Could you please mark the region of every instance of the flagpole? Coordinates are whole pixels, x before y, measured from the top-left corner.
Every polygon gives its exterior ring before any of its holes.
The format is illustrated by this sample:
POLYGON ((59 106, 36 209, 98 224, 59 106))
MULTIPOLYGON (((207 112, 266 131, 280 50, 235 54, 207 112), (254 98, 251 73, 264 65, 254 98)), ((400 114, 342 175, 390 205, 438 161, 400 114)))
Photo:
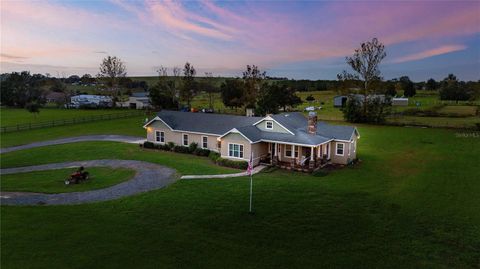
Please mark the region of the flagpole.
POLYGON ((252 204, 253 188, 253 176, 251 172, 250 174, 250 201, 249 212, 252 213, 252 204))

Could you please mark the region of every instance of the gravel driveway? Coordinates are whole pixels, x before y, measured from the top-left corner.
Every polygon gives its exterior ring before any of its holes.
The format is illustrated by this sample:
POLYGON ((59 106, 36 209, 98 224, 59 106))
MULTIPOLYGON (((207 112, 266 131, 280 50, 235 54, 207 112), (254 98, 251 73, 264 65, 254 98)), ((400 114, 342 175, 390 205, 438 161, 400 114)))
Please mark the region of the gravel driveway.
POLYGON ((109 187, 103 189, 81 192, 53 194, 22 192, 0 192, 1 205, 49 205, 72 204, 78 204, 111 200, 157 189, 167 186, 175 181, 175 170, 159 165, 142 161, 130 160, 90 160, 88 161, 80 161, 50 164, 34 166, 0 169, 0 175, 27 172, 67 168, 80 167, 78 166, 93 167, 106 166, 114 168, 126 168, 136 170, 135 176, 131 179, 125 182, 109 187))
POLYGON ((72 143, 78 142, 93 141, 109 141, 131 143, 137 144, 145 142, 145 138, 141 137, 137 137, 120 135, 89 135, 85 136, 82 136, 65 138, 45 141, 37 142, 32 143, 23 145, 4 148, 0 148, 0 154, 15 151, 33 148, 54 145, 72 143))

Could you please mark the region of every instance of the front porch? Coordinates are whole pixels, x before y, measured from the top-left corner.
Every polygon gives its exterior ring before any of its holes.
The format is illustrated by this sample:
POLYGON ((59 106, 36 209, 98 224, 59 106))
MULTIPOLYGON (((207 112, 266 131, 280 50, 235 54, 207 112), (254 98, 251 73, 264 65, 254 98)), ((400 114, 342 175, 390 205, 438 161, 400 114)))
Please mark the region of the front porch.
POLYGON ((260 160, 260 163, 276 166, 285 169, 307 172, 311 172, 323 167, 329 163, 330 163, 330 143, 327 143, 315 146, 308 146, 284 143, 264 142, 268 144, 268 153, 263 156, 260 160))

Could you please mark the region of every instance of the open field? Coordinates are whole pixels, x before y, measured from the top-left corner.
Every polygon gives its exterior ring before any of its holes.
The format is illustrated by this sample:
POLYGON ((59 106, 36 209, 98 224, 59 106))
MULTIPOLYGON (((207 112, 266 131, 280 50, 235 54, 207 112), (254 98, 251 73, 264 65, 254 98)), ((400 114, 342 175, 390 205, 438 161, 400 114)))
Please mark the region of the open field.
POLYGON ((68 109, 46 108, 41 108, 39 114, 34 115, 25 109, 13 108, 6 108, 2 107, 0 110, 0 118, 1 126, 21 124, 28 123, 35 123, 47 121, 59 120, 75 118, 109 114, 120 113, 124 113, 128 111, 123 109, 68 109))
POLYGON ((73 136, 100 134, 120 134, 134 136, 145 137, 146 132, 142 127, 145 121, 145 116, 138 116, 134 117, 112 120, 108 120, 54 127, 16 132, 4 133, 0 136, 1 147, 7 147, 31 143, 34 142, 61 138, 73 136))
POLYGON ((104 167, 93 167, 86 169, 90 174, 90 180, 77 184, 68 185, 62 184, 67 177, 76 170, 74 169, 61 169, 23 173, 3 175, 0 180, 0 185, 1 191, 5 191, 16 192, 16 191, 27 192, 58 193, 84 191, 103 188, 117 184, 130 179, 134 176, 135 171, 130 169, 115 169, 104 167))
MULTIPOLYGON (((254 215, 247 214, 249 178, 179 181, 164 189, 109 202, 70 206, 25 207, 1 206, 1 268, 50 268, 52 264, 62 268, 116 267, 161 268, 314 268, 318 267, 365 268, 478 268, 480 256, 480 172, 478 168, 480 139, 474 136, 462 137, 452 130, 370 126, 359 126, 361 137, 358 147, 361 162, 358 166, 334 171, 322 177, 279 170, 268 171, 254 176, 254 215)), ((10 167, 79 159, 99 159, 112 157, 145 160, 173 167, 182 173, 211 171, 216 168, 205 158, 173 153, 145 151, 136 146, 109 142, 91 142, 48 147, 2 154, 2 167, 10 167)))

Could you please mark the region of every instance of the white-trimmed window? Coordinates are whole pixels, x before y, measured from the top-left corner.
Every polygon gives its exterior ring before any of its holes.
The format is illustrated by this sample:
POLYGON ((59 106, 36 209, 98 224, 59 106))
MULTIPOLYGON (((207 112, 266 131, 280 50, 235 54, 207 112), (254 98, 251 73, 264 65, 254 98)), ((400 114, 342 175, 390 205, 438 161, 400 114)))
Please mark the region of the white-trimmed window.
POLYGON ((345 144, 343 143, 336 143, 336 155, 340 156, 344 156, 344 152, 345 144))
POLYGON ((189 141, 188 134, 183 134, 182 140, 183 146, 187 146, 189 145, 189 141))
POLYGON ((164 143, 165 141, 165 133, 162 131, 155 131, 155 141, 157 142, 164 143))
MULTIPOLYGON (((285 157, 288 157, 293 158, 293 157, 292 153, 293 154, 292 150, 293 146, 291 145, 285 145, 285 157)), ((299 146, 295 146, 294 155, 296 157, 300 156, 299 155, 299 146)))
POLYGON ((243 145, 239 144, 229 144, 229 157, 239 158, 243 158, 244 154, 244 149, 243 145))
POLYGON ((273 121, 265 121, 265 128, 268 129, 272 130, 273 128, 273 121))
POLYGON ((208 149, 208 137, 206 136, 202 136, 202 148, 206 149, 207 147, 208 149))

